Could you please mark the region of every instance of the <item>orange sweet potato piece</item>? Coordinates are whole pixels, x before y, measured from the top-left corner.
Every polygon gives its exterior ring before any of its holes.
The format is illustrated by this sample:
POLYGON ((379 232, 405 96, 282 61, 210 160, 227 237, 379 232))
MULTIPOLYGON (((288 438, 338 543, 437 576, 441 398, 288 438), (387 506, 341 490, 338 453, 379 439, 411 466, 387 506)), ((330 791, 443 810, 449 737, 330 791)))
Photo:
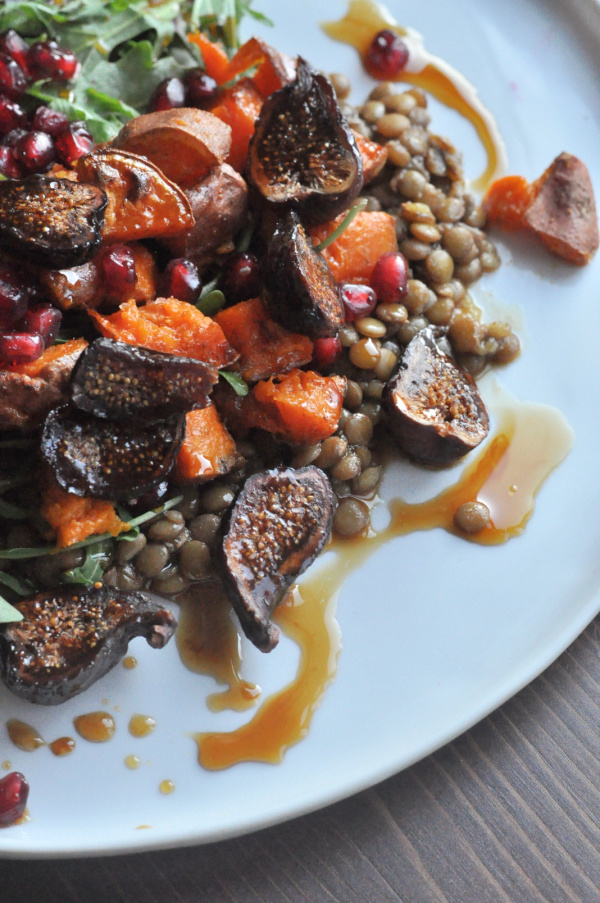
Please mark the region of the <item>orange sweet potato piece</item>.
POLYGON ((54 364, 62 358, 70 356, 78 356, 87 346, 87 341, 82 338, 68 340, 62 344, 52 345, 48 348, 33 362, 15 365, 4 368, 13 372, 24 374, 30 377, 41 377, 43 378, 49 366, 54 364))
POLYGON ((88 311, 102 335, 131 344, 163 352, 197 359, 216 368, 230 365, 238 358, 238 354, 227 341, 220 326, 212 319, 201 313, 194 305, 172 298, 160 298, 138 307, 134 301, 126 301, 115 313, 104 316, 95 311, 88 311))
POLYGON ((227 161, 231 166, 239 172, 243 171, 246 165, 249 143, 255 129, 255 124, 263 104, 263 97, 250 78, 242 78, 234 85, 220 92, 216 104, 210 109, 213 114, 231 127, 231 148, 227 161))
MULTIPOLYGON (((394 221, 390 214, 380 211, 363 211, 358 213, 339 238, 326 248, 322 253, 332 272, 336 281, 367 284, 377 260, 385 253, 398 250, 394 221)), ((319 226, 311 230, 311 237, 315 246, 334 230, 343 217, 342 215, 335 220, 319 226)))
POLYGON ((109 532, 113 537, 130 528, 119 518, 112 503, 98 499, 86 497, 79 497, 65 491, 54 482, 45 490, 40 509, 41 514, 50 525, 57 538, 57 545, 62 548, 85 539, 90 536, 109 532))
POLYGON ((126 242, 130 240, 169 236, 190 228, 195 223, 188 200, 180 187, 168 180, 156 166, 144 158, 124 151, 105 148, 79 158, 75 165, 78 176, 83 181, 101 186, 107 194, 108 200, 102 234, 103 241, 126 242))
POLYGON ((252 67, 258 67, 252 78, 254 84, 264 98, 294 80, 296 72, 295 63, 290 57, 272 47, 258 37, 252 37, 241 46, 231 60, 227 68, 224 81, 230 81, 252 67))
POLYGON ((220 312, 215 318, 230 343, 240 354, 240 359, 233 367, 250 383, 300 367, 312 360, 313 344, 309 338, 303 335, 290 332, 271 319, 260 299, 256 298, 241 302, 220 312))
POLYGON ((570 263, 581 266, 587 264, 596 252, 599 244, 598 221, 592 184, 587 168, 583 162, 571 154, 562 153, 552 163, 539 179, 533 185, 534 198, 527 207, 524 216, 525 225, 537 236, 548 250, 570 263))
POLYGON ((174 472, 174 478, 176 483, 199 483, 227 473, 235 467, 241 464, 243 460, 237 451, 233 438, 224 425, 214 404, 210 403, 205 408, 194 410, 186 414, 185 437, 177 455, 174 472))
POLYGON ((231 130, 227 124, 207 111, 189 108, 178 108, 145 114, 134 118, 125 124, 112 143, 114 147, 145 157, 158 167, 165 177, 183 187, 193 186, 215 167, 225 162, 231 146, 231 130))
POLYGON ((200 49, 204 62, 206 74, 215 80, 218 85, 221 85, 228 80, 227 75, 229 64, 229 58, 223 46, 218 42, 213 42, 202 32, 190 34, 188 37, 189 41, 197 45, 200 49))
POLYGON ((388 158, 388 148, 367 138, 359 133, 353 130, 353 134, 363 161, 363 179, 365 185, 372 181, 383 170, 388 158))
POLYGON ((489 188, 483 200, 483 206, 486 213, 488 224, 510 231, 516 231, 524 228, 524 214, 533 197, 532 185, 522 176, 507 176, 494 181, 489 188))

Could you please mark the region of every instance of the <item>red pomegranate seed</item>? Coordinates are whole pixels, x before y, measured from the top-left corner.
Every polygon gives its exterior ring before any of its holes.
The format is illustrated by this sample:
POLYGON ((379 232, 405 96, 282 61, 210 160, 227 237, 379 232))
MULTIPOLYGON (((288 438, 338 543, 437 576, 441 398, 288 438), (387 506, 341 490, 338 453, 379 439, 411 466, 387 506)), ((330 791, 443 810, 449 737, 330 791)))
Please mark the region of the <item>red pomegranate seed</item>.
POLYGON ((35 111, 32 121, 32 130, 45 132, 55 138, 69 123, 68 117, 63 113, 53 109, 45 105, 40 105, 35 111))
POLYGON ((332 366, 342 349, 341 343, 338 337, 333 337, 319 338, 314 341, 313 352, 313 360, 317 367, 322 370, 326 370, 332 366))
POLYGON ((45 347, 48 347, 54 343, 59 331, 62 319, 62 312, 56 308, 49 306, 38 306, 28 310, 19 325, 24 332, 40 335, 43 338, 45 347))
POLYGON ((30 131, 21 136, 16 142, 14 146, 15 157, 22 170, 29 174, 47 172, 55 161, 56 155, 53 139, 45 133, 40 131, 30 131))
POLYGON ((0 92, 15 100, 19 98, 25 91, 27 87, 27 76, 23 70, 16 61, 4 53, 0 53, 0 92))
POLYGON ((223 268, 222 281, 223 292, 229 302, 237 302, 250 299, 260 294, 262 283, 260 267, 257 257, 253 254, 244 252, 239 252, 231 255, 227 260, 223 268))
POLYGON ((218 86, 215 80, 199 69, 194 69, 187 72, 184 77, 185 95, 185 103, 189 106, 201 108, 205 106, 216 97, 218 90, 218 86))
POLYGON ((13 29, 9 29, 0 33, 0 52, 5 54, 17 62, 26 75, 29 76, 27 59, 29 50, 29 46, 19 33, 13 29))
POLYGON ((12 130, 5 136, 3 144, 9 147, 14 148, 18 140, 24 135, 28 133, 29 130, 19 127, 12 130))
POLYGON ((68 124, 58 135, 55 140, 56 149, 59 159, 67 166, 71 165, 78 159, 88 153, 90 153, 94 146, 94 141, 91 134, 83 122, 79 121, 75 121, 68 124))
POLYGON ((202 286, 197 266, 191 261, 184 258, 178 258, 170 261, 162 275, 160 292, 166 297, 173 297, 191 303, 196 303, 202 286))
POLYGON ((399 252, 392 251, 381 256, 373 269, 370 281, 378 300, 383 303, 396 303, 402 300, 407 293, 408 273, 408 265, 404 256, 399 252))
POLYGON ((0 95, 0 134, 5 135, 17 128, 24 128, 27 124, 27 114, 23 108, 16 102, 5 95, 0 95))
POLYGON ((13 148, 4 145, 0 145, 0 174, 10 179, 16 179, 20 178, 20 169, 15 158, 13 148))
POLYGON ((45 349, 45 342, 41 335, 22 332, 0 332, 0 364, 5 366, 32 362, 40 356, 45 349))
POLYGON ((110 293, 119 295, 127 291, 135 282, 136 276, 135 260, 132 250, 125 244, 114 244, 102 257, 102 268, 105 286, 110 293))
POLYGON ((149 112, 155 112, 183 107, 186 102, 186 93, 184 84, 182 80, 176 77, 166 79, 158 85, 153 94, 148 105, 149 112))
POLYGON ((5 827, 12 825, 22 817, 25 811, 29 792, 29 784, 23 775, 18 772, 12 772, 4 777, 0 782, 0 826, 5 827))
POLYGON ((347 322, 354 322, 362 317, 369 316, 375 308, 377 301, 376 293, 369 286, 346 283, 341 286, 341 295, 345 310, 345 318, 347 322))
POLYGON ((68 81, 76 77, 81 66, 75 54, 70 50, 60 47, 54 39, 34 43, 29 49, 27 61, 32 76, 36 79, 48 78, 54 81, 68 81))
POLYGON ((395 78, 406 66, 409 56, 409 51, 407 45, 397 33, 388 29, 383 29, 376 34, 365 56, 365 65, 369 73, 376 78, 384 80, 395 78))

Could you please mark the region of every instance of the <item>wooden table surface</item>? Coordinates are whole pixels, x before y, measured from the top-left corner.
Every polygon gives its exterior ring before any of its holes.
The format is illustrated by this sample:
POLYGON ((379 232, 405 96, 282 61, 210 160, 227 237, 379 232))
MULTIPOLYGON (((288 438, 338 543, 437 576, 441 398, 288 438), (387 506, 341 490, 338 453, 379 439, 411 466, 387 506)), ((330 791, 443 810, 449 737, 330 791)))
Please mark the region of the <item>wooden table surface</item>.
POLYGON ((600 902, 600 617, 545 674, 469 732, 415 766, 369 790, 319 812, 252 835, 207 846, 110 858, 61 861, 0 861, 0 903, 320 903, 567 903, 600 902))

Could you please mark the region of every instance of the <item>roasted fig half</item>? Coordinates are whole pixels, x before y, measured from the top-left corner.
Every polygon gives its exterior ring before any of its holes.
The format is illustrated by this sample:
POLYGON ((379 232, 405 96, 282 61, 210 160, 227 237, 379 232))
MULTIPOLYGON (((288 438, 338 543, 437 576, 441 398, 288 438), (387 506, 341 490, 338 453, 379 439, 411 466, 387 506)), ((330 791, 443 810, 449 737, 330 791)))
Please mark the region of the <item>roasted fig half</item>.
POLYGON ((339 108, 332 85, 325 76, 314 71, 305 60, 299 57, 296 80, 273 93, 264 103, 249 148, 247 173, 249 181, 265 199, 275 205, 297 207, 306 223, 315 224, 327 221, 349 207, 360 191, 363 183, 362 159, 353 134, 339 108))
POLYGON ((336 335, 344 321, 344 308, 339 287, 322 255, 314 249, 310 237, 294 211, 286 211, 277 223, 268 244, 263 270, 263 280, 266 291, 266 303, 272 318, 291 331, 303 333, 313 339, 336 335))
POLYGON ((330 536, 335 508, 335 498, 330 484, 324 473, 314 465, 302 469, 282 468, 257 474, 249 478, 225 521, 217 547, 217 555, 225 587, 246 636, 263 652, 269 652, 278 642, 279 629, 269 621, 272 612, 281 602, 292 583, 315 559, 330 536))
POLYGON ((98 186, 62 179, 33 175, 21 181, 0 181, 0 244, 23 255, 38 264, 56 268, 73 266, 81 263, 91 256, 100 239, 108 199, 104 190, 98 186))
POLYGON ((42 454, 62 488, 79 496, 88 496, 115 501, 123 501, 141 496, 160 484, 170 472, 183 437, 185 416, 181 415, 151 426, 137 426, 133 424, 100 419, 81 413, 66 405, 52 411, 46 419, 42 433, 41 446, 42 454))
POLYGON ((209 395, 218 378, 218 371, 196 360, 155 351, 106 338, 98 338, 86 349, 79 359, 72 375, 72 401, 79 409, 98 417, 138 424, 148 424, 167 419, 174 414, 204 407, 209 403, 209 395))
POLYGON ((473 378, 439 346, 445 332, 442 328, 428 327, 419 332, 407 346, 397 371, 386 387, 385 398, 391 429, 401 449, 414 460, 427 465, 449 465, 479 445, 489 432, 489 420, 485 407, 473 378))
POLYGON ((171 612, 159 602, 140 592, 121 592, 108 587, 96 588, 64 586, 20 602, 15 606, 24 616, 22 621, 5 626, 0 633, 0 674, 9 690, 30 702, 43 705, 56 705, 84 691, 116 665, 125 654, 130 640, 143 635, 152 648, 162 648, 174 633, 176 622, 171 612))

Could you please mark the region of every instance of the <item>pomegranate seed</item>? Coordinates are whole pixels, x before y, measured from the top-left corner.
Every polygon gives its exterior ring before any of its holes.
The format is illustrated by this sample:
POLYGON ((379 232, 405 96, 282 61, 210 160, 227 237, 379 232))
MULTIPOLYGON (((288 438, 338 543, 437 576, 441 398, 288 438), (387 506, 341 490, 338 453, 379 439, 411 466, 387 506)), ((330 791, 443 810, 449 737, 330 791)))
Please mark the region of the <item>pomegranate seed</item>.
POLYGON ((42 354, 45 349, 45 342, 41 335, 22 332, 0 332, 0 364, 5 366, 32 362, 38 358, 42 354))
POLYGON ((165 80, 158 85, 151 97, 148 107, 149 112, 169 110, 185 106, 186 98, 185 86, 182 80, 176 77, 165 79, 165 80))
POLYGON ((88 153, 90 153, 94 146, 94 141, 91 134, 83 122, 79 121, 75 121, 68 124, 55 139, 56 149, 59 159, 66 165, 71 165, 78 159, 88 153))
POLYGON ((127 291, 135 282, 136 276, 135 260, 132 250, 125 244, 116 244, 107 250, 102 259, 102 268, 105 286, 110 293, 120 295, 127 291))
POLYGON ((26 173, 42 173, 48 171, 56 159, 55 146, 52 138, 44 132, 38 131, 30 131, 21 136, 16 142, 14 147, 15 157, 18 163, 26 173))
POLYGON ((314 341, 313 350, 313 361, 319 369, 325 370, 332 366, 342 349, 341 343, 338 336, 331 337, 319 338, 314 341))
POLYGON ((194 69, 187 72, 184 77, 185 93, 185 99, 186 105, 201 108, 205 106, 216 97, 218 90, 218 86, 215 80, 199 69, 194 69))
POLYGON ((45 132, 55 138, 69 123, 67 115, 51 108, 45 105, 40 105, 35 111, 32 121, 32 130, 45 132))
POLYGON ((37 42, 30 46, 27 60, 32 75, 34 79, 48 78, 54 81, 68 81, 76 77, 81 67, 76 56, 72 51, 60 47, 55 40, 50 39, 42 42, 37 42))
POLYGON ((250 299, 260 294, 262 282, 259 263, 257 257, 251 253, 239 252, 231 255, 227 260, 223 269, 222 282, 223 291, 228 301, 237 302, 250 299))
POLYGON ((9 97, 14 100, 18 99, 25 91, 27 87, 27 77, 24 71, 15 60, 3 53, 0 53, 0 91, 9 97))
POLYGON ((13 129, 5 136, 4 141, 4 145, 9 147, 14 148, 18 140, 24 135, 28 133, 28 130, 23 128, 18 127, 18 128, 13 129))
POLYGON ((27 114, 23 108, 16 102, 5 95, 0 95, 0 134, 5 135, 17 128, 21 128, 27 126, 27 114))
POLYGON ((24 72, 26 76, 29 76, 29 72, 27 60, 29 50, 29 46, 19 33, 13 29, 9 29, 0 33, 0 52, 15 60, 24 72))
POLYGON ((399 252, 392 251, 381 256, 373 269, 370 282, 378 300, 383 303, 396 303, 403 299, 407 293, 408 273, 408 265, 404 256, 399 252))
POLYGON ((376 78, 384 80, 395 78, 405 67, 408 61, 409 53, 407 45, 397 33, 388 29, 383 29, 376 34, 365 56, 365 65, 369 73, 376 78))
POLYGON ((347 322, 354 322, 362 317, 369 316, 375 308, 377 301, 376 293, 368 286, 347 283, 342 285, 341 290, 341 295, 345 310, 345 318, 347 322))
POLYGON ((173 297, 191 303, 195 303, 197 299, 202 286, 197 267, 193 262, 183 258, 178 258, 170 261, 162 275, 160 293, 167 297, 173 297))
POLYGON ((0 782, 0 826, 5 827, 12 825, 20 819, 24 814, 29 792, 29 784, 23 775, 18 772, 12 772, 4 777, 0 782))
POLYGON ((10 179, 16 179, 20 178, 20 169, 14 156, 14 150, 10 147, 0 145, 0 173, 10 179))
POLYGON ((24 332, 40 335, 43 339, 46 348, 53 344, 58 334, 62 318, 62 312, 56 308, 49 306, 38 306, 28 310, 19 325, 24 332))

